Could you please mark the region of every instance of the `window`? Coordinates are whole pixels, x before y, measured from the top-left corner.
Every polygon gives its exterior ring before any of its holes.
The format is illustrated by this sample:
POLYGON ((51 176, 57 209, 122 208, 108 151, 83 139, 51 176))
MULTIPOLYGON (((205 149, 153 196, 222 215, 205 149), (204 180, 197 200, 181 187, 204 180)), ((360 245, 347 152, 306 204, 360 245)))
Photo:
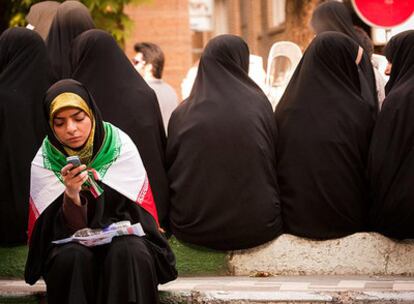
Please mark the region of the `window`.
POLYGON ((282 29, 285 23, 286 19, 286 0, 268 0, 267 4, 268 18, 268 26, 269 30, 277 30, 282 29))
POLYGON ((228 15, 229 13, 227 0, 215 0, 214 15, 214 35, 227 34, 229 33, 228 15))

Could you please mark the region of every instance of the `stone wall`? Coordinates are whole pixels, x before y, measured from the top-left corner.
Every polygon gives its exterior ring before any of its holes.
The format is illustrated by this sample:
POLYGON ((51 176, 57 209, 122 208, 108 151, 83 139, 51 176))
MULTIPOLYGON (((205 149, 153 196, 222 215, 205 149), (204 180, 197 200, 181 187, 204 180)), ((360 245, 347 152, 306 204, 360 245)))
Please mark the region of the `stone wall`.
POLYGON ((400 241, 395 241, 376 233, 357 233, 350 236, 338 239, 322 241, 318 241, 301 238, 286 234, 281 236, 273 241, 258 247, 247 250, 235 251, 229 255, 229 268, 233 275, 274 275, 410 275, 414 275, 414 240, 400 241))

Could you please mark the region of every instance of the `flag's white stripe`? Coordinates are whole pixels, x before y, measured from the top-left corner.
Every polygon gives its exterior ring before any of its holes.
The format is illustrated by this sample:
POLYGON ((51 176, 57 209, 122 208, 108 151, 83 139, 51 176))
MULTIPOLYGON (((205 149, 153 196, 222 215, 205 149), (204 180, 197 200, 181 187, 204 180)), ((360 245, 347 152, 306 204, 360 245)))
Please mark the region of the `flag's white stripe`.
POLYGON ((55 200, 58 196, 62 194, 65 188, 64 186, 55 175, 53 172, 43 167, 43 157, 41 147, 35 157, 32 163, 31 174, 31 185, 30 194, 33 201, 37 210, 40 214, 47 208, 49 204, 55 200))
POLYGON ((129 137, 123 131, 119 130, 120 139, 122 144, 120 155, 116 161, 110 167, 103 178, 103 183, 116 190, 131 200, 135 201, 146 179, 146 172, 142 162, 141 157, 137 157, 138 151, 135 145, 129 137))
MULTIPOLYGON (((118 129, 121 143, 120 155, 110 167, 103 178, 102 182, 133 201, 136 200, 142 187, 143 187, 146 179, 146 172, 137 148, 127 134, 118 129)), ((31 188, 30 193, 34 204, 40 215, 52 202, 64 192, 65 186, 59 180, 54 173, 43 166, 43 161, 42 148, 40 148, 35 157, 32 163, 31 174, 31 188)))

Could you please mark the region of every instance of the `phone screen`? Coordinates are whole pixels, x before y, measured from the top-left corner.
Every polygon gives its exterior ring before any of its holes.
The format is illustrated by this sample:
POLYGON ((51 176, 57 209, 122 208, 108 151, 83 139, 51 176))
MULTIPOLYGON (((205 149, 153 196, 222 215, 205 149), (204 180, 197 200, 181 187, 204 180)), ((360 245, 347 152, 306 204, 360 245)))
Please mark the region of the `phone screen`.
POLYGON ((68 164, 70 163, 74 166, 72 167, 77 167, 81 165, 81 164, 80 160, 78 156, 71 156, 66 158, 68 164))

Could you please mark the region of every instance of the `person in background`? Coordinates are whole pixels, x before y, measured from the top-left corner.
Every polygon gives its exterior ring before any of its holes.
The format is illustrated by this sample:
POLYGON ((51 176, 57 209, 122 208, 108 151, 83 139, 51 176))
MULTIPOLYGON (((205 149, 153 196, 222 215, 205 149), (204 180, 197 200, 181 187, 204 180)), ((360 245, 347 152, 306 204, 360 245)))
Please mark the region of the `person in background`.
MULTIPOLYGON (((364 47, 363 43, 360 40, 354 29, 351 15, 344 3, 334 0, 329 0, 318 5, 312 15, 311 22, 311 26, 315 33, 318 34, 328 31, 333 31, 343 33, 352 39, 361 46, 364 47)), ((360 79, 361 94, 363 98, 370 106, 372 110, 372 114, 375 119, 378 113, 378 107, 376 83, 374 72, 367 50, 364 51, 361 62, 358 66, 359 79, 360 79)))
POLYGON ((411 184, 414 179, 414 119, 414 30, 409 30, 398 34, 391 38, 385 49, 386 58, 393 65, 389 71, 390 78, 386 86, 386 95, 381 112, 379 114, 371 140, 368 171, 370 180, 373 202, 370 212, 370 226, 373 231, 379 232, 389 237, 399 239, 414 238, 414 189, 411 184))
MULTIPOLYGON (((249 55, 249 75, 262 90, 266 93, 268 90, 265 83, 266 73, 263 68, 263 61, 262 57, 255 55, 249 55)), ((198 70, 199 61, 197 61, 188 71, 181 84, 181 92, 183 100, 189 96, 193 86, 198 70)))
POLYGON ((45 40, 46 40, 53 20, 55 16, 60 3, 56 1, 42 1, 31 6, 30 10, 25 19, 28 23, 27 28, 35 31, 45 40))
POLYGON ((326 32, 316 36, 307 49, 275 111, 275 117, 279 133, 277 149, 277 171, 283 215, 283 221, 286 232, 303 237, 319 239, 327 239, 343 237, 364 230, 367 222, 369 200, 368 183, 366 176, 367 158, 370 140, 374 122, 370 105, 362 99, 357 66, 362 58, 363 49, 356 42, 342 33, 334 32, 326 32))
POLYGON ((24 244, 27 240, 27 218, 29 202, 30 164, 45 135, 45 127, 42 108, 42 99, 49 85, 48 76, 49 67, 46 48, 42 39, 36 32, 20 27, 15 27, 4 31, 0 38, 0 182, 2 193, 0 199, 0 245, 24 244))
POLYGON ((268 90, 265 83, 266 77, 266 73, 263 67, 263 58, 260 56, 251 54, 249 57, 249 70, 248 74, 251 79, 266 93, 268 90))
POLYGON ((172 115, 169 125, 169 135, 167 145, 167 162, 171 193, 170 221, 173 234, 182 241, 219 250, 235 250, 257 246, 273 239, 282 233, 281 208, 276 177, 276 153, 277 132, 272 109, 264 93, 248 75, 249 59, 249 50, 245 40, 233 35, 220 35, 209 41, 201 57, 195 82, 189 97, 179 105, 172 115))
POLYGON ((184 100, 188 98, 191 92, 195 79, 197 75, 198 71, 199 60, 196 61, 190 68, 187 72, 181 83, 181 94, 182 100, 184 100))
POLYGON ((71 77, 70 52, 72 42, 78 35, 87 30, 95 28, 94 22, 87 7, 78 1, 68 0, 59 5, 51 26, 46 40, 46 44, 52 68, 53 80, 55 81, 71 77))
POLYGON ((29 229, 29 249, 25 271, 25 281, 33 285, 40 277, 44 278, 47 289, 47 303, 52 304, 92 304, 96 303, 115 304, 148 304, 159 303, 157 286, 176 278, 175 257, 165 238, 161 234, 155 205, 147 175, 138 150, 128 135, 110 123, 104 122, 91 94, 82 84, 72 79, 64 79, 52 85, 46 93, 43 105, 47 125, 47 136, 32 162, 31 173, 29 229), (115 236, 104 244, 79 243, 74 241, 57 244, 53 242, 68 238, 74 234, 85 236, 85 229, 104 229, 121 222, 141 226, 143 231, 137 234, 127 228, 125 235, 115 236), (81 161, 79 166, 68 163, 66 157, 77 155, 81 161))
POLYGON ((165 58, 164 54, 159 46, 150 42, 142 42, 140 43, 136 43, 134 47, 136 54, 132 60, 135 67, 148 84, 156 93, 162 116, 165 129, 167 133, 168 123, 172 113, 178 104, 178 98, 174 89, 162 79, 163 70, 164 68, 165 58))
POLYGON ((165 156, 166 138, 160 109, 154 92, 134 68, 128 58, 112 36, 103 30, 93 29, 79 35, 72 44, 71 59, 73 73, 72 78, 79 81, 88 87, 102 113, 104 120, 114 124, 128 134, 139 150, 151 185, 160 219, 161 226, 167 230, 167 214, 169 206, 169 188, 167 174, 165 166, 165 156))
POLYGON ((385 97, 385 83, 386 83, 384 78, 381 74, 379 70, 378 62, 376 62, 373 58, 374 51, 374 47, 373 43, 371 39, 365 31, 360 27, 354 26, 355 31, 360 40, 365 51, 367 52, 372 64, 375 76, 377 93, 379 110, 381 110, 382 104, 385 97))

